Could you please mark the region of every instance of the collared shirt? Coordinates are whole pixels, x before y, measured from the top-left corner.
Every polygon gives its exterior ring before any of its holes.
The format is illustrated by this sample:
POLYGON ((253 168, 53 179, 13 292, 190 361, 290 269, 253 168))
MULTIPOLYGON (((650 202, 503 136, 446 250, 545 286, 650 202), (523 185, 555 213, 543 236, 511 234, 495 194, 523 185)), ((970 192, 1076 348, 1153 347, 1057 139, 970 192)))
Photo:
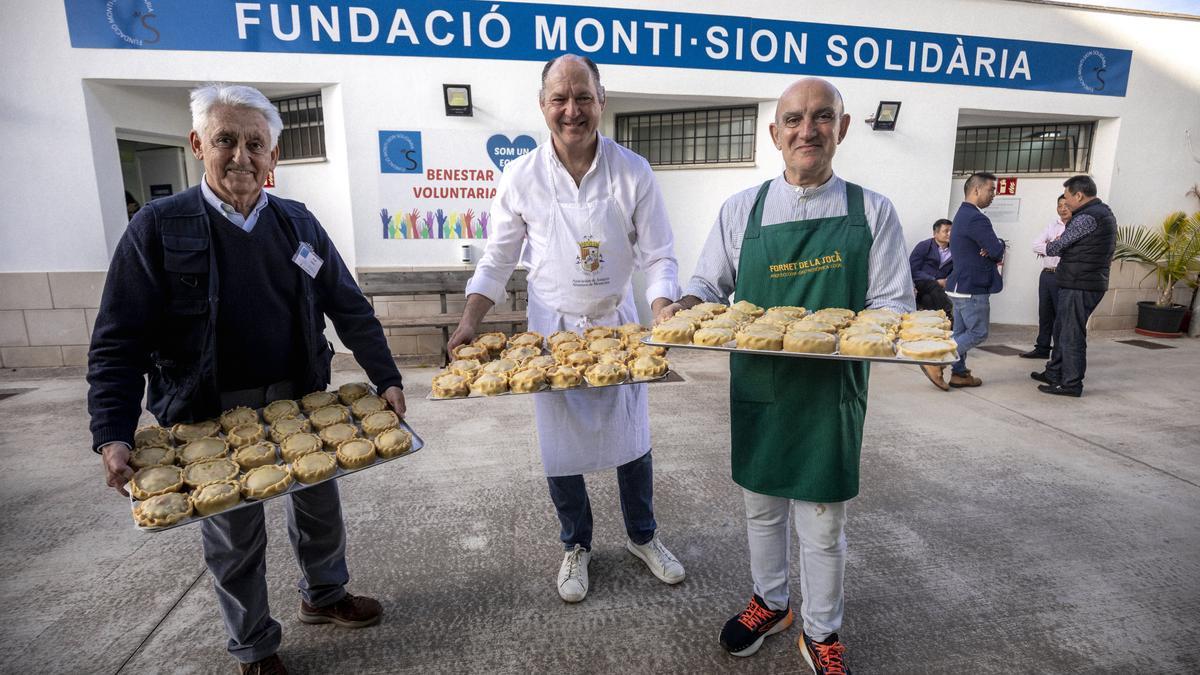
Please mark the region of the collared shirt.
POLYGON ((948 244, 945 246, 938 246, 939 260, 940 264, 943 265, 951 259, 951 252, 948 244))
MULTIPOLYGON (((913 311, 915 307, 913 284, 902 227, 892 203, 885 196, 863 188, 864 208, 873 239, 868 261, 868 284, 866 307, 892 309, 901 313, 913 311)), ((736 194, 726 200, 702 250, 693 276, 685 288, 685 295, 693 295, 706 301, 726 303, 734 291, 742 241, 759 186, 754 186, 736 194)), ((781 174, 772 180, 765 199, 762 220, 763 227, 786 222, 843 216, 848 212, 845 181, 835 175, 822 185, 809 188, 790 185, 781 174)))
POLYGON ((258 200, 248 217, 243 216, 235 207, 221 200, 208 185, 205 172, 201 182, 201 189, 203 197, 207 203, 221 213, 232 223, 247 232, 251 232, 256 224, 260 213, 268 204, 267 193, 261 189, 258 200))
POLYGON ((1047 244, 1062 235, 1067 225, 1060 220, 1062 219, 1055 218, 1038 236, 1033 242, 1033 249, 1036 254, 1041 257, 1043 265, 1045 269, 1051 269, 1056 268, 1059 261, 1059 257, 1051 256, 1047 256, 1046 249, 1047 244))
POLYGON ((679 297, 678 266, 673 250, 673 237, 663 198, 653 173, 645 159, 600 134, 593 163, 578 185, 556 155, 551 141, 544 142, 532 152, 508 164, 503 172, 491 207, 488 244, 465 290, 467 294, 478 293, 500 305, 506 298, 505 284, 519 262, 529 269, 528 284, 542 297, 550 297, 560 280, 544 278, 539 269, 548 252, 553 214, 551 204, 556 192, 563 203, 586 203, 614 196, 626 216, 632 220, 635 266, 645 277, 647 303, 661 297, 673 300, 679 297))

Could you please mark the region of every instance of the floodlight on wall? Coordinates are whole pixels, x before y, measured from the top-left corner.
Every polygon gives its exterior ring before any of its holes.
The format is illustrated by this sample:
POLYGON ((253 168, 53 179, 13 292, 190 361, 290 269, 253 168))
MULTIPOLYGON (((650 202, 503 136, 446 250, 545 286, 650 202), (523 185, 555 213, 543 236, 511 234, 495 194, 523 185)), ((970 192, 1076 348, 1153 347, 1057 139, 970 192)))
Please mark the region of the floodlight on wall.
POLYGON ((880 101, 875 114, 871 117, 867 118, 865 122, 870 125, 873 130, 885 130, 890 131, 895 129, 901 102, 897 101, 880 101))
POLYGON ((445 108, 445 114, 448 116, 473 116, 473 107, 471 97, 471 89, 470 85, 462 84, 443 84, 443 88, 445 108))

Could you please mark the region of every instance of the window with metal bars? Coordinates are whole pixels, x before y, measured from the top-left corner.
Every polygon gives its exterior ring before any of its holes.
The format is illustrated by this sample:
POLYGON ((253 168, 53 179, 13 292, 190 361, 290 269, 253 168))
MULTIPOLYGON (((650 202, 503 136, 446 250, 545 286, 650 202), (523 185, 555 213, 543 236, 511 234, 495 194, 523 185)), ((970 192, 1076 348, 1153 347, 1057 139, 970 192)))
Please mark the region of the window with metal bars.
POLYGON ((972 127, 957 129, 953 169, 955 175, 967 175, 977 172, 987 172, 1009 174, 1040 173, 1088 173, 1095 126, 1094 121, 1081 123, 972 127))
POLYGON ((678 166, 719 165, 753 162, 755 158, 755 133, 757 118, 757 105, 617 114, 616 119, 616 141, 646 158, 652 166, 678 166))
POLYGON ((271 100, 279 111, 283 121, 283 129, 279 139, 280 153, 280 160, 325 158, 325 145, 322 101, 320 93, 311 94, 271 100))

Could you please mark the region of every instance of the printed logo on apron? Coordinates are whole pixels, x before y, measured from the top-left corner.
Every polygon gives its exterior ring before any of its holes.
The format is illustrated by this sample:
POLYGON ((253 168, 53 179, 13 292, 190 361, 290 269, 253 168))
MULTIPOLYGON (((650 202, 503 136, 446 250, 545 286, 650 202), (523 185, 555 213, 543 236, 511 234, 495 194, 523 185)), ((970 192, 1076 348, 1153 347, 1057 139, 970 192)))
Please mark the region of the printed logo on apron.
POLYGON ((579 242, 580 255, 576 260, 576 262, 584 272, 594 274, 600 270, 604 262, 600 249, 601 242, 595 239, 592 235, 588 235, 584 240, 579 242))

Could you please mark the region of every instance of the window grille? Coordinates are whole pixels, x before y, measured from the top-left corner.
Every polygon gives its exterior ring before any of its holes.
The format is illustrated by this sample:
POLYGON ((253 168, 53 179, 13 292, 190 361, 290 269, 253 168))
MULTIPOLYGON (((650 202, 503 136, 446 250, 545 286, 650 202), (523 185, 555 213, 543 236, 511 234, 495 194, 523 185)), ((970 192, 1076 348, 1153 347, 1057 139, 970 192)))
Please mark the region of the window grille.
POLYGON ((1041 173, 1088 173, 1095 122, 1065 124, 1046 124, 958 128, 957 133, 953 170, 955 175, 967 175, 977 172, 986 172, 1006 174, 1041 173))
POLYGON ((279 139, 280 153, 280 160, 325 158, 325 144, 322 101, 320 93, 272 100, 283 119, 283 129, 279 139))
POLYGON ((616 115, 616 141, 644 157, 653 166, 678 166, 724 164, 753 162, 755 158, 755 135, 757 119, 757 105, 620 114, 616 115))

